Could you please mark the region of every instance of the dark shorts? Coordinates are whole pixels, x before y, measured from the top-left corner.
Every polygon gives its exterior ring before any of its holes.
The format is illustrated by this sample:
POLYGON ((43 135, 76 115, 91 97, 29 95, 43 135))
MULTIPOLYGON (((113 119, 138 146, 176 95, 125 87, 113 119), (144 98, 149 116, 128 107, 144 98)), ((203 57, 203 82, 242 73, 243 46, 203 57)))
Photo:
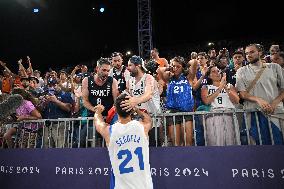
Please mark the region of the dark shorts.
MULTIPOLYGON (((190 121, 194 120, 193 119, 193 116, 191 115, 187 115, 183 116, 179 115, 180 116, 175 116, 175 120, 173 116, 167 116, 166 119, 166 125, 169 126, 174 125, 174 123, 177 124, 182 124, 183 122, 183 118, 185 122, 190 121)), ((168 113, 174 113, 181 112, 181 111, 174 109, 170 109, 168 113)))

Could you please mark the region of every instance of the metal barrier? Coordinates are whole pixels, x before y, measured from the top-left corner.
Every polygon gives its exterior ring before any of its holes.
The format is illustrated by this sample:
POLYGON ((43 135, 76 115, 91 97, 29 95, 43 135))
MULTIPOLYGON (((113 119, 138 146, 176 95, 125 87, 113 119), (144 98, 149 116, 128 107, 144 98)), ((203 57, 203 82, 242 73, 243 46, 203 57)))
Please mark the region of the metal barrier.
MULTIPOLYGON (((149 146, 215 146, 238 145, 268 145, 283 144, 284 119, 283 112, 272 116, 268 116, 259 111, 253 110, 240 110, 217 110, 213 112, 190 112, 170 113, 156 114, 152 115, 153 127, 149 134, 149 146)), ((75 148, 98 147, 105 147, 105 143, 102 137, 96 131, 93 126, 93 117, 86 118, 68 118, 35 120, 35 121, 12 123, 3 125, 0 129, 0 144, 3 148, 7 148, 3 137, 5 132, 12 128, 16 131, 12 138, 12 148, 75 148)))

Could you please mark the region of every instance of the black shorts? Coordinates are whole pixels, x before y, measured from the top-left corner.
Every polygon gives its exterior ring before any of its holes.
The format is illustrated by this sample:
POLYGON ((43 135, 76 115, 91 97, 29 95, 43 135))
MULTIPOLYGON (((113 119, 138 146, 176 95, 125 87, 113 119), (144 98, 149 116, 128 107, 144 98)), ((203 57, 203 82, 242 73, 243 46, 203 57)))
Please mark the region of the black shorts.
MULTIPOLYGON (((193 119, 193 116, 191 115, 183 115, 185 116, 180 115, 179 116, 175 116, 175 123, 174 121, 174 117, 172 116, 167 116, 166 118, 166 122, 167 126, 170 126, 175 124, 173 123, 178 124, 182 124, 183 122, 183 117, 185 121, 185 122, 190 121, 194 120, 193 119)), ((171 109, 168 113, 173 113, 182 112, 180 111, 175 109, 171 109)))

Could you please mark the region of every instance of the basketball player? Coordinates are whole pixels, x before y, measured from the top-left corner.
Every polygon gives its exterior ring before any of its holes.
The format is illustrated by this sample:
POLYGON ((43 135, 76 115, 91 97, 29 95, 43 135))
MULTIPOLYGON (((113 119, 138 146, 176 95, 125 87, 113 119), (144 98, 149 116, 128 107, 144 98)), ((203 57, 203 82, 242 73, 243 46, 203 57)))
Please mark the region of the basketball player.
POLYGON ((143 112, 136 108, 131 110, 142 117, 142 121, 132 120, 130 111, 123 110, 121 106, 123 106, 128 97, 127 95, 123 93, 116 98, 115 107, 118 114, 118 121, 109 127, 103 120, 102 113, 105 108, 101 105, 97 105, 95 109, 94 121, 94 125, 99 133, 103 136, 107 144, 111 163, 113 171, 113 174, 111 180, 111 189, 125 189, 129 188, 134 189, 152 189, 153 185, 151 176, 149 160, 149 150, 148 133, 152 126, 151 118, 148 114, 143 112))

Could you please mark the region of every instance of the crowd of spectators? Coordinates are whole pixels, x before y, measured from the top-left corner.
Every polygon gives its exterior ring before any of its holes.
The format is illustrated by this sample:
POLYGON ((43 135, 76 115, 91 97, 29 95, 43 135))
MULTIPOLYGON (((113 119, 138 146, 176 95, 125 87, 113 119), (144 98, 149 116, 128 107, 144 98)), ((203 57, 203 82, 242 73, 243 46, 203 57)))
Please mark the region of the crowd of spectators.
MULTIPOLYGON (((0 93, 2 101, 10 94, 21 94, 24 99, 24 104, 16 110, 16 121, 43 119, 50 119, 88 117, 92 117, 97 105, 101 104, 105 106, 104 116, 108 116, 113 107, 113 102, 118 95, 126 90, 130 98, 125 104, 125 108, 130 109, 136 106, 150 113, 168 113, 225 110, 248 107, 260 108, 264 113, 271 115, 278 109, 283 111, 284 69, 284 54, 279 45, 271 45, 267 54, 264 47, 258 44, 243 46, 230 51, 225 48, 217 49, 211 48, 206 52, 191 52, 190 57, 175 56, 168 59, 160 57, 158 49, 152 49, 150 58, 145 60, 135 55, 126 61, 121 53, 115 52, 108 57, 99 59, 94 65, 76 65, 70 73, 63 69, 59 71, 51 70, 34 70, 31 58, 27 56, 26 61, 19 59, 18 64, 18 73, 13 73, 10 69, 10 63, 0 61, 1 72, 0 77, 0 93), (262 65, 266 65, 266 70, 271 68, 273 73, 264 73, 260 82, 254 85, 251 94, 246 89, 250 82, 254 80, 262 65), (249 79, 245 72, 247 68, 246 72, 253 71, 249 79), (24 62, 28 65, 25 69, 24 62), (274 63, 272 68, 269 63, 274 63), (266 89, 261 91, 261 86, 266 89), (264 95, 258 93, 269 93, 264 95), (270 83, 266 85, 268 79, 270 83), (272 92, 266 90, 275 90, 272 92), (256 106, 247 106, 252 104, 256 106)), ((236 143, 233 115, 219 114, 213 116, 207 116, 205 126, 196 118, 195 131, 202 135, 200 140, 204 140, 204 129, 206 129, 207 145, 232 145, 236 143)), ((159 130, 160 137, 168 137, 172 144, 177 146, 186 145, 193 145, 194 140, 199 140, 193 138, 193 115, 168 117, 165 124, 167 128, 165 133, 161 126, 159 130)), ((66 128, 59 122, 46 128, 44 139, 57 138, 51 142, 55 147, 64 147, 66 128)), ((87 133, 92 133, 92 123, 88 124, 84 121, 74 123, 76 128, 73 134, 75 145, 85 146, 86 142, 82 139, 86 138, 87 133)), ((273 132, 280 128, 280 135, 275 134, 275 140, 279 144, 283 144, 283 139, 281 131, 282 123, 272 123, 273 132)), ((17 129, 12 127, 7 130, 4 137, 7 142, 8 148, 12 146, 11 138, 17 129)), ((250 133, 253 137, 252 142, 259 144, 257 136, 250 133)), ((267 128, 261 128, 261 135, 265 135, 267 128)), ((266 140, 265 136, 261 136, 267 144, 271 143, 271 139, 266 140)), ((50 141, 40 141, 46 145, 50 141)), ((161 119, 158 123, 158 127, 162 125, 161 119)), ((97 133, 96 138, 101 138, 97 133)), ((250 120, 256 119, 251 116, 250 120)))

